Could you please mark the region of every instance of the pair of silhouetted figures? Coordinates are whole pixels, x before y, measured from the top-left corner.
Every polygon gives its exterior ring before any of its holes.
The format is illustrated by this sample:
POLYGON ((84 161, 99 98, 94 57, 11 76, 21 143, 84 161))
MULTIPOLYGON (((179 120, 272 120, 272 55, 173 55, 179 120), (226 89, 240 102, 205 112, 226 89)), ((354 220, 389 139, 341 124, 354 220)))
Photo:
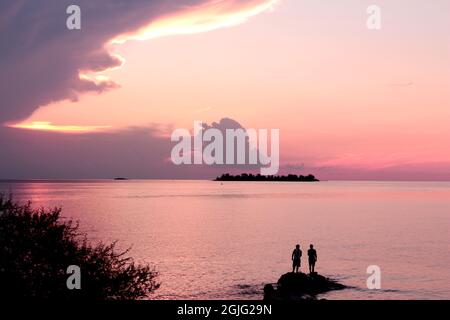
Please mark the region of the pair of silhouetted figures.
MULTIPOLYGON (((301 245, 297 244, 292 254, 293 270, 292 272, 298 272, 301 265, 302 249, 301 251, 300 246, 301 245)), ((313 246, 313 244, 310 244, 310 248, 307 253, 308 253, 309 271, 310 273, 314 273, 315 264, 317 260, 317 253, 313 246)))

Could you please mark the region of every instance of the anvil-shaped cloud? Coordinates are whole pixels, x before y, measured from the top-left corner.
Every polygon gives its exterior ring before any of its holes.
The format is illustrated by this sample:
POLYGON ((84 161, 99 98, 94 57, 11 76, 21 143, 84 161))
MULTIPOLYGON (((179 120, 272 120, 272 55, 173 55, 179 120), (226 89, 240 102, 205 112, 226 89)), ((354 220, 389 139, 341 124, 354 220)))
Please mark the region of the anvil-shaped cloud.
POLYGON ((203 32, 222 27, 232 26, 243 22, 250 17, 271 8, 279 0, 95 0, 62 0, 58 1, 50 0, 31 1, 27 0, 8 0, 0 2, 0 71, 0 123, 20 121, 27 117, 37 108, 59 100, 69 99, 76 100, 80 93, 89 91, 101 92, 118 86, 107 78, 99 77, 96 73, 119 66, 123 63, 122 59, 110 52, 110 45, 133 39, 141 40, 170 35, 203 32), (66 28, 66 8, 73 3, 81 7, 82 30, 71 31, 66 28))

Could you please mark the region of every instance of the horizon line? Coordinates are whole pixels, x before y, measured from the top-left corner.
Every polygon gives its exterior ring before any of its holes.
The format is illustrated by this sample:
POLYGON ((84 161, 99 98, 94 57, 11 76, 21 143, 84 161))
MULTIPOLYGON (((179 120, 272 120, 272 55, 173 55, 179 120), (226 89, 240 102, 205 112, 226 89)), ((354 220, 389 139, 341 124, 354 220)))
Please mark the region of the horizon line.
MULTIPOLYGON (((204 178, 197 178, 199 179, 191 178, 125 178, 125 180, 115 180, 116 176, 112 178, 30 178, 32 179, 24 178, 0 178, 0 182, 39 182, 41 181, 46 182, 85 181, 111 181, 115 182, 138 181, 151 181, 149 180, 158 181, 202 181, 227 182, 268 182, 266 181, 214 181, 215 177, 210 179, 204 178)), ((391 180, 383 179, 324 179, 317 182, 450 182, 450 179, 446 180, 429 180, 425 179, 421 180, 413 179, 414 180, 400 179, 395 179, 391 180)), ((284 182, 282 181, 273 181, 276 182, 284 182)))

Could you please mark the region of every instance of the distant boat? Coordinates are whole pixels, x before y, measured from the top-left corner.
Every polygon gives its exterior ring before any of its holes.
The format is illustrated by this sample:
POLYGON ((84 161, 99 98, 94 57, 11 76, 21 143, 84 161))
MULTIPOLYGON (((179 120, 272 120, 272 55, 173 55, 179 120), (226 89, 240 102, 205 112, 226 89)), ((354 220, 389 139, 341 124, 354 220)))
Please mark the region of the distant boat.
POLYGON ((115 178, 114 179, 114 180, 119 181, 124 181, 129 179, 121 177, 117 177, 115 178))

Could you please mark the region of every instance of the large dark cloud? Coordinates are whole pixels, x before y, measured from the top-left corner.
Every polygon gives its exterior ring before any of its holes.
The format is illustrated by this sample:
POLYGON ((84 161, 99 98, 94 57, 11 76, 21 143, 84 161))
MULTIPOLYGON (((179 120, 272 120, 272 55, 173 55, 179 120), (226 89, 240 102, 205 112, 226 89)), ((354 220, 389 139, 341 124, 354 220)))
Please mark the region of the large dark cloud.
POLYGON ((121 64, 119 60, 110 54, 103 45, 116 35, 135 30, 162 15, 205 2, 205 0, 60 0, 1 0, 0 5, 0 122, 22 120, 38 107, 63 99, 76 99, 78 93, 88 91, 104 91, 116 85, 110 82, 100 84, 78 79, 79 70, 89 70, 98 71, 121 64), (66 8, 73 3, 79 5, 82 10, 82 30, 71 31, 66 28, 66 8))

